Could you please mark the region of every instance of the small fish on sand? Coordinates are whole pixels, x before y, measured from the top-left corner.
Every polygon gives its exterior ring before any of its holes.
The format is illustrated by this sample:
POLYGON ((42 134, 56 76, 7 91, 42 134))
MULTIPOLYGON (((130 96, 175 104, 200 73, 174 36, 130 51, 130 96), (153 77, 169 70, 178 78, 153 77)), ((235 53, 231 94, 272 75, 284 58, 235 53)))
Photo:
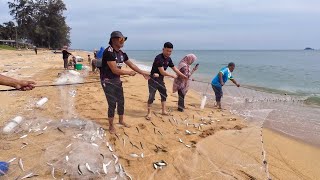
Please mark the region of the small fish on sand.
POLYGON ((138 155, 133 153, 129 155, 134 158, 138 158, 140 156, 138 155))
POLYGON ((83 174, 80 168, 80 164, 78 164, 78 174, 81 175, 83 174))
POLYGON ((33 177, 40 176, 37 174, 35 174, 31 172, 31 173, 28 174, 24 176, 19 180, 22 180, 28 178, 32 178, 33 177))
POLYGON ((55 180, 56 178, 54 174, 55 174, 55 169, 52 165, 51 175, 55 180))
POLYGON ((13 158, 9 160, 8 163, 10 163, 16 160, 16 158, 13 158))
POLYGON ((107 164, 103 163, 103 171, 106 175, 108 173, 107 166, 107 164))
POLYGON ((94 174, 94 173, 91 169, 88 163, 85 164, 85 165, 88 171, 94 174))
POLYGON ((22 159, 20 157, 19 162, 19 166, 23 172, 24 171, 25 171, 22 159))
POLYGON ((112 155, 115 159, 115 163, 116 165, 118 161, 118 157, 116 155, 112 154, 112 155))
POLYGON ((22 136, 21 135, 20 139, 26 138, 28 135, 27 134, 22 136))

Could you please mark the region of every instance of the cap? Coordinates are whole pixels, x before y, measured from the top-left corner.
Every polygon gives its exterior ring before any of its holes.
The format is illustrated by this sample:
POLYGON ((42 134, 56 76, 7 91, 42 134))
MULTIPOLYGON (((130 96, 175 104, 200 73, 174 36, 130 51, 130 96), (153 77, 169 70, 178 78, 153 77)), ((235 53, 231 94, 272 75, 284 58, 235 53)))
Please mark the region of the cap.
POLYGON ((127 39, 127 37, 123 36, 123 34, 119 31, 113 31, 110 36, 110 38, 117 38, 121 37, 125 38, 126 41, 127 39))

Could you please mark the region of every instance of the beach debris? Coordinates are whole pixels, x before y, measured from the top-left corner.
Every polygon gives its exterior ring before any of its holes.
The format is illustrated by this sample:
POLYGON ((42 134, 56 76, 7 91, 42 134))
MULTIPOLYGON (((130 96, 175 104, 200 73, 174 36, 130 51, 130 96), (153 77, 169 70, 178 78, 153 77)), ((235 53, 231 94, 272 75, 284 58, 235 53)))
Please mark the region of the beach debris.
POLYGON ((13 158, 9 160, 8 163, 10 163, 16 160, 16 158, 13 158))
POLYGON ((138 132, 138 134, 139 132, 140 134, 139 129, 137 126, 136 128, 138 132))
POLYGON ((44 105, 48 100, 48 98, 47 97, 43 97, 43 98, 39 100, 36 104, 37 109, 38 108, 44 105))
POLYGON ((41 130, 45 131, 46 130, 48 126, 46 126, 41 130))
POLYGON ((186 144, 185 145, 186 147, 191 148, 191 146, 186 144))
POLYGON ((94 174, 94 173, 91 169, 88 163, 85 163, 85 165, 88 171, 94 174))
POLYGON ((55 174, 54 176, 55 170, 55 169, 52 165, 51 176, 55 179, 56 179, 55 174))
POLYGON ((142 141, 141 143, 140 141, 140 145, 143 150, 143 148, 142 141))
POLYGON ((69 161, 69 157, 67 155, 66 157, 66 161, 68 162, 69 161))
POLYGON ((144 158, 144 153, 141 153, 141 158, 144 158))
POLYGON ((27 134, 22 136, 21 135, 20 139, 26 138, 28 135, 27 134))
POLYGON ((22 171, 25 171, 22 159, 20 157, 19 159, 19 166, 22 171))
POLYGON ((3 129, 3 132, 7 134, 11 133, 16 126, 17 126, 22 122, 23 118, 21 116, 17 116, 11 120, 3 129))
POLYGON ((78 164, 78 174, 81 175, 83 174, 80 168, 80 164, 78 164))
POLYGON ((33 178, 31 177, 40 176, 37 174, 35 174, 31 172, 31 173, 28 174, 24 176, 19 180, 22 180, 28 178, 33 178))
POLYGON ((182 143, 183 143, 182 139, 180 138, 179 137, 179 142, 182 143))
POLYGON ((186 132, 186 135, 191 135, 192 133, 188 130, 184 131, 186 132))
POLYGON ((26 148, 25 147, 29 144, 25 142, 22 143, 23 145, 20 149, 26 148))
POLYGON ((118 162, 118 157, 114 154, 111 155, 115 158, 115 164, 119 163, 118 162))

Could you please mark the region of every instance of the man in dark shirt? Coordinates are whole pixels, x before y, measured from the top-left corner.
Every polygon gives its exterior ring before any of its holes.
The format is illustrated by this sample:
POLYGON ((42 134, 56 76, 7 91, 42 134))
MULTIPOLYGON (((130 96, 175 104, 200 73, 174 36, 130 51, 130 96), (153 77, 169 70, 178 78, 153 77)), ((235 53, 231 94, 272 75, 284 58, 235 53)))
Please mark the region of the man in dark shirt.
POLYGON ((124 37, 120 31, 115 31, 111 33, 110 41, 109 42, 110 46, 105 49, 103 53, 102 62, 102 66, 100 72, 100 77, 102 86, 105 93, 108 104, 108 110, 109 130, 111 134, 115 133, 115 129, 113 123, 115 113, 115 109, 117 105, 117 112, 119 116, 119 123, 125 127, 130 127, 124 121, 124 97, 122 83, 120 79, 120 75, 126 75, 133 76, 137 73, 142 74, 147 80, 151 74, 149 72, 145 72, 138 68, 135 64, 130 61, 126 53, 124 53, 121 49, 124 45, 124 43, 127 39, 127 37, 124 37), (124 64, 124 63, 130 67, 134 71, 122 70, 121 68, 124 64))
POLYGON ((151 77, 148 81, 149 94, 148 103, 148 113, 146 117, 147 120, 151 120, 151 106, 155 98, 156 91, 158 90, 161 96, 162 112, 163 115, 169 115, 166 111, 166 106, 167 90, 165 86, 164 80, 164 76, 168 76, 173 78, 177 78, 177 75, 180 76, 185 79, 189 79, 185 75, 180 72, 174 65, 171 58, 170 57, 172 53, 173 47, 172 43, 168 42, 166 42, 163 48, 163 52, 155 57, 152 68, 151 73, 151 77), (172 70, 178 75, 168 73, 166 71, 168 67, 172 68, 172 70), (155 73, 159 74, 159 77, 152 77, 155 73))
POLYGON ((67 46, 64 46, 62 51, 64 64, 64 69, 67 70, 68 68, 68 59, 69 55, 73 55, 71 53, 67 51, 67 46))

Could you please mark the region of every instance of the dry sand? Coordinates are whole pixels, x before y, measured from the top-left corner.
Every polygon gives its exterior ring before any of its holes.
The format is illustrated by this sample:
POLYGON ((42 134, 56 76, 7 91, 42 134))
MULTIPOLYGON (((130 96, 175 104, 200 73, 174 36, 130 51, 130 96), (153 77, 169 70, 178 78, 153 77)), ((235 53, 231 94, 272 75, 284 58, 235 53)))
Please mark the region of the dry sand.
MULTIPOLYGON (((146 103, 148 96, 147 82, 140 74, 133 77, 122 77, 125 95, 125 120, 132 128, 124 128, 116 125, 117 136, 107 133, 107 140, 114 145, 115 153, 120 157, 120 162, 128 173, 135 179, 266 179, 267 175, 263 163, 262 146, 259 127, 248 123, 244 120, 231 114, 225 110, 221 112, 208 105, 203 111, 199 109, 201 97, 195 92, 190 91, 186 97, 187 110, 183 113, 176 111, 177 105, 177 95, 171 93, 172 84, 170 80, 166 81, 169 96, 168 97, 167 106, 172 112, 172 116, 160 116, 160 98, 158 94, 153 107, 154 113, 152 123, 144 119, 146 112, 146 103), (169 165, 161 170, 154 170, 152 163, 164 159, 169 165), (133 158, 128 155, 132 153, 139 154, 143 152, 145 158, 133 158), (179 137, 186 144, 191 146, 191 149, 179 142, 179 137), (200 129, 193 126, 201 123, 205 124, 200 129), (197 133, 186 136, 185 130, 197 133), (236 118, 236 121, 227 121, 231 118, 236 118), (124 147, 123 138, 126 142, 124 147), (132 146, 130 142, 137 146, 132 146)), ((0 92, 0 127, 4 126, 7 121, 17 115, 21 115, 31 121, 40 117, 57 121, 71 115, 81 119, 91 120, 108 130, 108 125, 106 117, 107 105, 105 97, 99 82, 76 86, 77 94, 75 98, 73 112, 67 112, 62 98, 58 87, 40 87, 28 92, 0 92), (30 106, 44 96, 49 98, 48 103, 41 109, 30 110, 30 106)), ((319 148, 311 146, 274 132, 263 129, 263 140, 270 172, 271 179, 319 179, 320 159, 320 152, 319 148)), ((62 54, 54 54, 48 51, 39 51, 37 56, 33 51, 14 51, 0 50, 0 72, 9 71, 4 74, 16 78, 36 80, 38 85, 51 84, 63 70, 62 54)), ((0 146, 0 160, 6 161, 14 157, 20 157, 24 159, 25 168, 41 174, 36 179, 51 179, 50 170, 45 164, 41 164, 47 146, 53 143, 64 142, 63 135, 56 130, 50 130, 50 136, 45 134, 40 136, 31 135, 28 137, 29 147, 20 150, 21 144, 24 140, 13 140, 23 134, 13 135, 9 138, 2 135, 0 146)), ((4 179, 12 179, 23 173, 15 162, 4 179)), ((99 81, 98 75, 89 73, 85 81, 99 81)), ((83 64, 87 64, 85 51, 73 53, 86 58, 83 64)), ((62 174, 56 174, 57 178, 70 179, 62 174)), ((1 89, 7 89, 2 85, 1 89)), ((115 118, 116 123, 119 118, 115 118)))

